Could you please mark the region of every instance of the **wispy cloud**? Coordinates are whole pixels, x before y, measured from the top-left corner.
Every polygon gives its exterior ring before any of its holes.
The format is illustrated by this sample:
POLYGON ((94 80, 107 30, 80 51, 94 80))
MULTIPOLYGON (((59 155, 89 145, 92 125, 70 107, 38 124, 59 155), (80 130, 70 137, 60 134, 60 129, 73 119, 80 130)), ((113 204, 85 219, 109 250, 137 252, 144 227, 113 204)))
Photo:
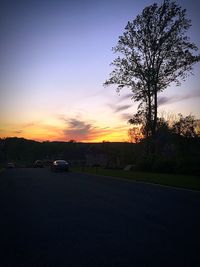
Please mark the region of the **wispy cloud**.
POLYGON ((127 93, 129 94, 126 94, 122 96, 120 96, 120 102, 124 100, 130 99, 128 100, 132 99, 133 95, 132 93, 127 93))
POLYGON ((127 121, 133 117, 134 116, 129 113, 122 113, 124 114, 120 114, 122 115, 120 116, 122 120, 129 122, 127 121))
POLYGON ((117 107, 116 107, 115 111, 116 113, 119 112, 129 109, 131 106, 131 105, 126 104, 128 105, 121 105, 117 107))
POLYGON ((188 99, 199 97, 200 97, 200 91, 197 91, 191 94, 178 95, 174 95, 169 97, 165 96, 159 96, 158 99, 158 105, 161 106, 161 105, 173 103, 182 101, 188 99))
POLYGON ((122 139, 127 133, 127 127, 125 126, 118 125, 114 127, 105 126, 101 127, 97 125, 94 121, 88 121, 82 118, 80 119, 76 117, 74 118, 68 118, 62 115, 61 114, 60 119, 65 122, 65 127, 63 130, 63 140, 67 141, 73 139, 77 141, 84 142, 100 142, 104 140, 108 140, 110 141, 122 139))
POLYGON ((13 132, 16 134, 22 134, 24 132, 21 130, 17 130, 13 132))
POLYGON ((129 109, 132 105, 127 104, 123 105, 113 105, 109 104, 109 106, 113 111, 114 113, 118 113, 125 110, 129 109))
POLYGON ((78 141, 89 141, 101 138, 107 134, 109 134, 111 130, 109 127, 98 127, 92 123, 87 121, 75 118, 71 118, 69 119, 63 116, 60 116, 60 119, 64 121, 66 126, 64 130, 63 131, 66 140, 74 139, 78 141))
POLYGON ((116 113, 120 115, 123 111, 124 112, 129 109, 135 107, 133 99, 132 101, 133 93, 126 93, 122 95, 120 95, 116 98, 112 99, 112 102, 107 104, 111 109, 113 113, 116 113))
POLYGON ((93 127, 92 124, 81 121, 77 119, 68 119, 70 120, 66 120, 67 128, 63 130, 63 131, 65 135, 68 139, 87 139, 88 136, 90 136, 92 131, 93 131, 93 127))
POLYGON ((79 142, 101 142, 104 140, 111 141, 115 141, 126 140, 127 130, 127 125, 117 125, 112 127, 105 125, 100 126, 94 121, 89 121, 82 117, 68 118, 63 115, 60 115, 59 119, 61 123, 58 123, 56 126, 52 125, 43 123, 39 124, 29 123, 21 125, 20 124, 20 128, 16 127, 12 127, 12 129, 8 131, 4 129, 0 128, 0 136, 4 137, 11 136, 22 136, 25 138, 40 141, 48 140, 53 141, 64 141, 75 140, 79 142))

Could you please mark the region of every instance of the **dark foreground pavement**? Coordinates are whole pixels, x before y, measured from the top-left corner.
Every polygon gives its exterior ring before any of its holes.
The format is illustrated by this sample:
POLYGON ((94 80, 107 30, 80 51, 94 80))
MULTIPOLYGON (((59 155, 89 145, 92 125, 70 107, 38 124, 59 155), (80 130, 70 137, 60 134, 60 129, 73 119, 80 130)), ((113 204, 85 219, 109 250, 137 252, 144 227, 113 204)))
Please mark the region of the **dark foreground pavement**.
POLYGON ((200 266, 200 193, 196 192, 166 188, 157 186, 74 173, 51 173, 49 169, 15 169, 13 170, 5 170, 0 176, 0 234, 1 250, 0 266, 25 266, 29 267, 36 266, 67 266, 90 266, 94 267, 103 266, 126 267, 143 266, 158 267, 167 266, 200 266))

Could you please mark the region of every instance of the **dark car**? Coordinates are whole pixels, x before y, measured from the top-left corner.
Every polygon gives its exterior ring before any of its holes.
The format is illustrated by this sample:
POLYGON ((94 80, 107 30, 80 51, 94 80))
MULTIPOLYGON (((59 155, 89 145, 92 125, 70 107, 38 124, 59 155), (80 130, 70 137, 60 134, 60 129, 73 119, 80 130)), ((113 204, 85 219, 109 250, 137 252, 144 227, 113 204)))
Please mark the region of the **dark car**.
POLYGON ((11 169, 15 168, 15 164, 13 162, 9 162, 6 164, 6 168, 11 169))
POLYGON ((69 171, 69 163, 64 160, 56 160, 52 163, 51 170, 55 172, 58 171, 69 171))
POLYGON ((34 163, 34 167, 37 168, 43 168, 44 166, 44 164, 42 160, 36 160, 34 163))

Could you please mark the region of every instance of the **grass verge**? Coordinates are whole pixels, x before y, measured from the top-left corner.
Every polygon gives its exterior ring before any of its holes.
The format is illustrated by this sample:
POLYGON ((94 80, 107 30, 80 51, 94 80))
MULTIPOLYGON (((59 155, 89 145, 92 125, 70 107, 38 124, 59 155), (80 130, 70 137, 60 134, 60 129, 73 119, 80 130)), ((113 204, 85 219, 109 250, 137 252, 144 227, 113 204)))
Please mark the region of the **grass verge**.
POLYGON ((153 173, 141 172, 131 171, 117 170, 92 167, 77 167, 72 169, 75 171, 87 173, 113 177, 117 177, 123 179, 129 179, 129 180, 145 182, 163 185, 189 189, 200 190, 200 177, 198 176, 173 174, 153 173))

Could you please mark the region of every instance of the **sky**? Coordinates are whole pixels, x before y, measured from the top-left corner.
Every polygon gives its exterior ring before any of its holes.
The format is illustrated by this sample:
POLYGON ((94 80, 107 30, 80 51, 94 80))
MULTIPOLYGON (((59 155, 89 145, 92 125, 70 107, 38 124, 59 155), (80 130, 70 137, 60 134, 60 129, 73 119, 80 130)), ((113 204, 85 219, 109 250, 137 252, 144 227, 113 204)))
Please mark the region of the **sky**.
MULTIPOLYGON (((115 86, 105 87, 103 85, 112 70, 110 64, 116 56, 112 51, 129 20, 133 20, 147 6, 156 1, 150 0, 49 0, 0 0, 0 7, 0 107, 0 137, 20 137, 40 141, 68 141, 72 139, 81 142, 128 141, 127 131, 131 127, 126 121, 136 112, 138 103, 134 103, 130 98, 131 92, 127 89, 123 89, 119 95, 115 90, 115 86)), ((200 63, 194 66, 193 74, 178 87, 171 85, 159 96, 159 113, 176 114, 181 113, 185 115, 191 114, 200 117, 200 63)), ((188 33, 192 40, 200 49, 200 37, 199 32, 200 18, 199 14, 200 6, 200 0, 179 0, 178 2, 182 7, 187 9, 187 17, 192 20, 192 26, 188 33)))

